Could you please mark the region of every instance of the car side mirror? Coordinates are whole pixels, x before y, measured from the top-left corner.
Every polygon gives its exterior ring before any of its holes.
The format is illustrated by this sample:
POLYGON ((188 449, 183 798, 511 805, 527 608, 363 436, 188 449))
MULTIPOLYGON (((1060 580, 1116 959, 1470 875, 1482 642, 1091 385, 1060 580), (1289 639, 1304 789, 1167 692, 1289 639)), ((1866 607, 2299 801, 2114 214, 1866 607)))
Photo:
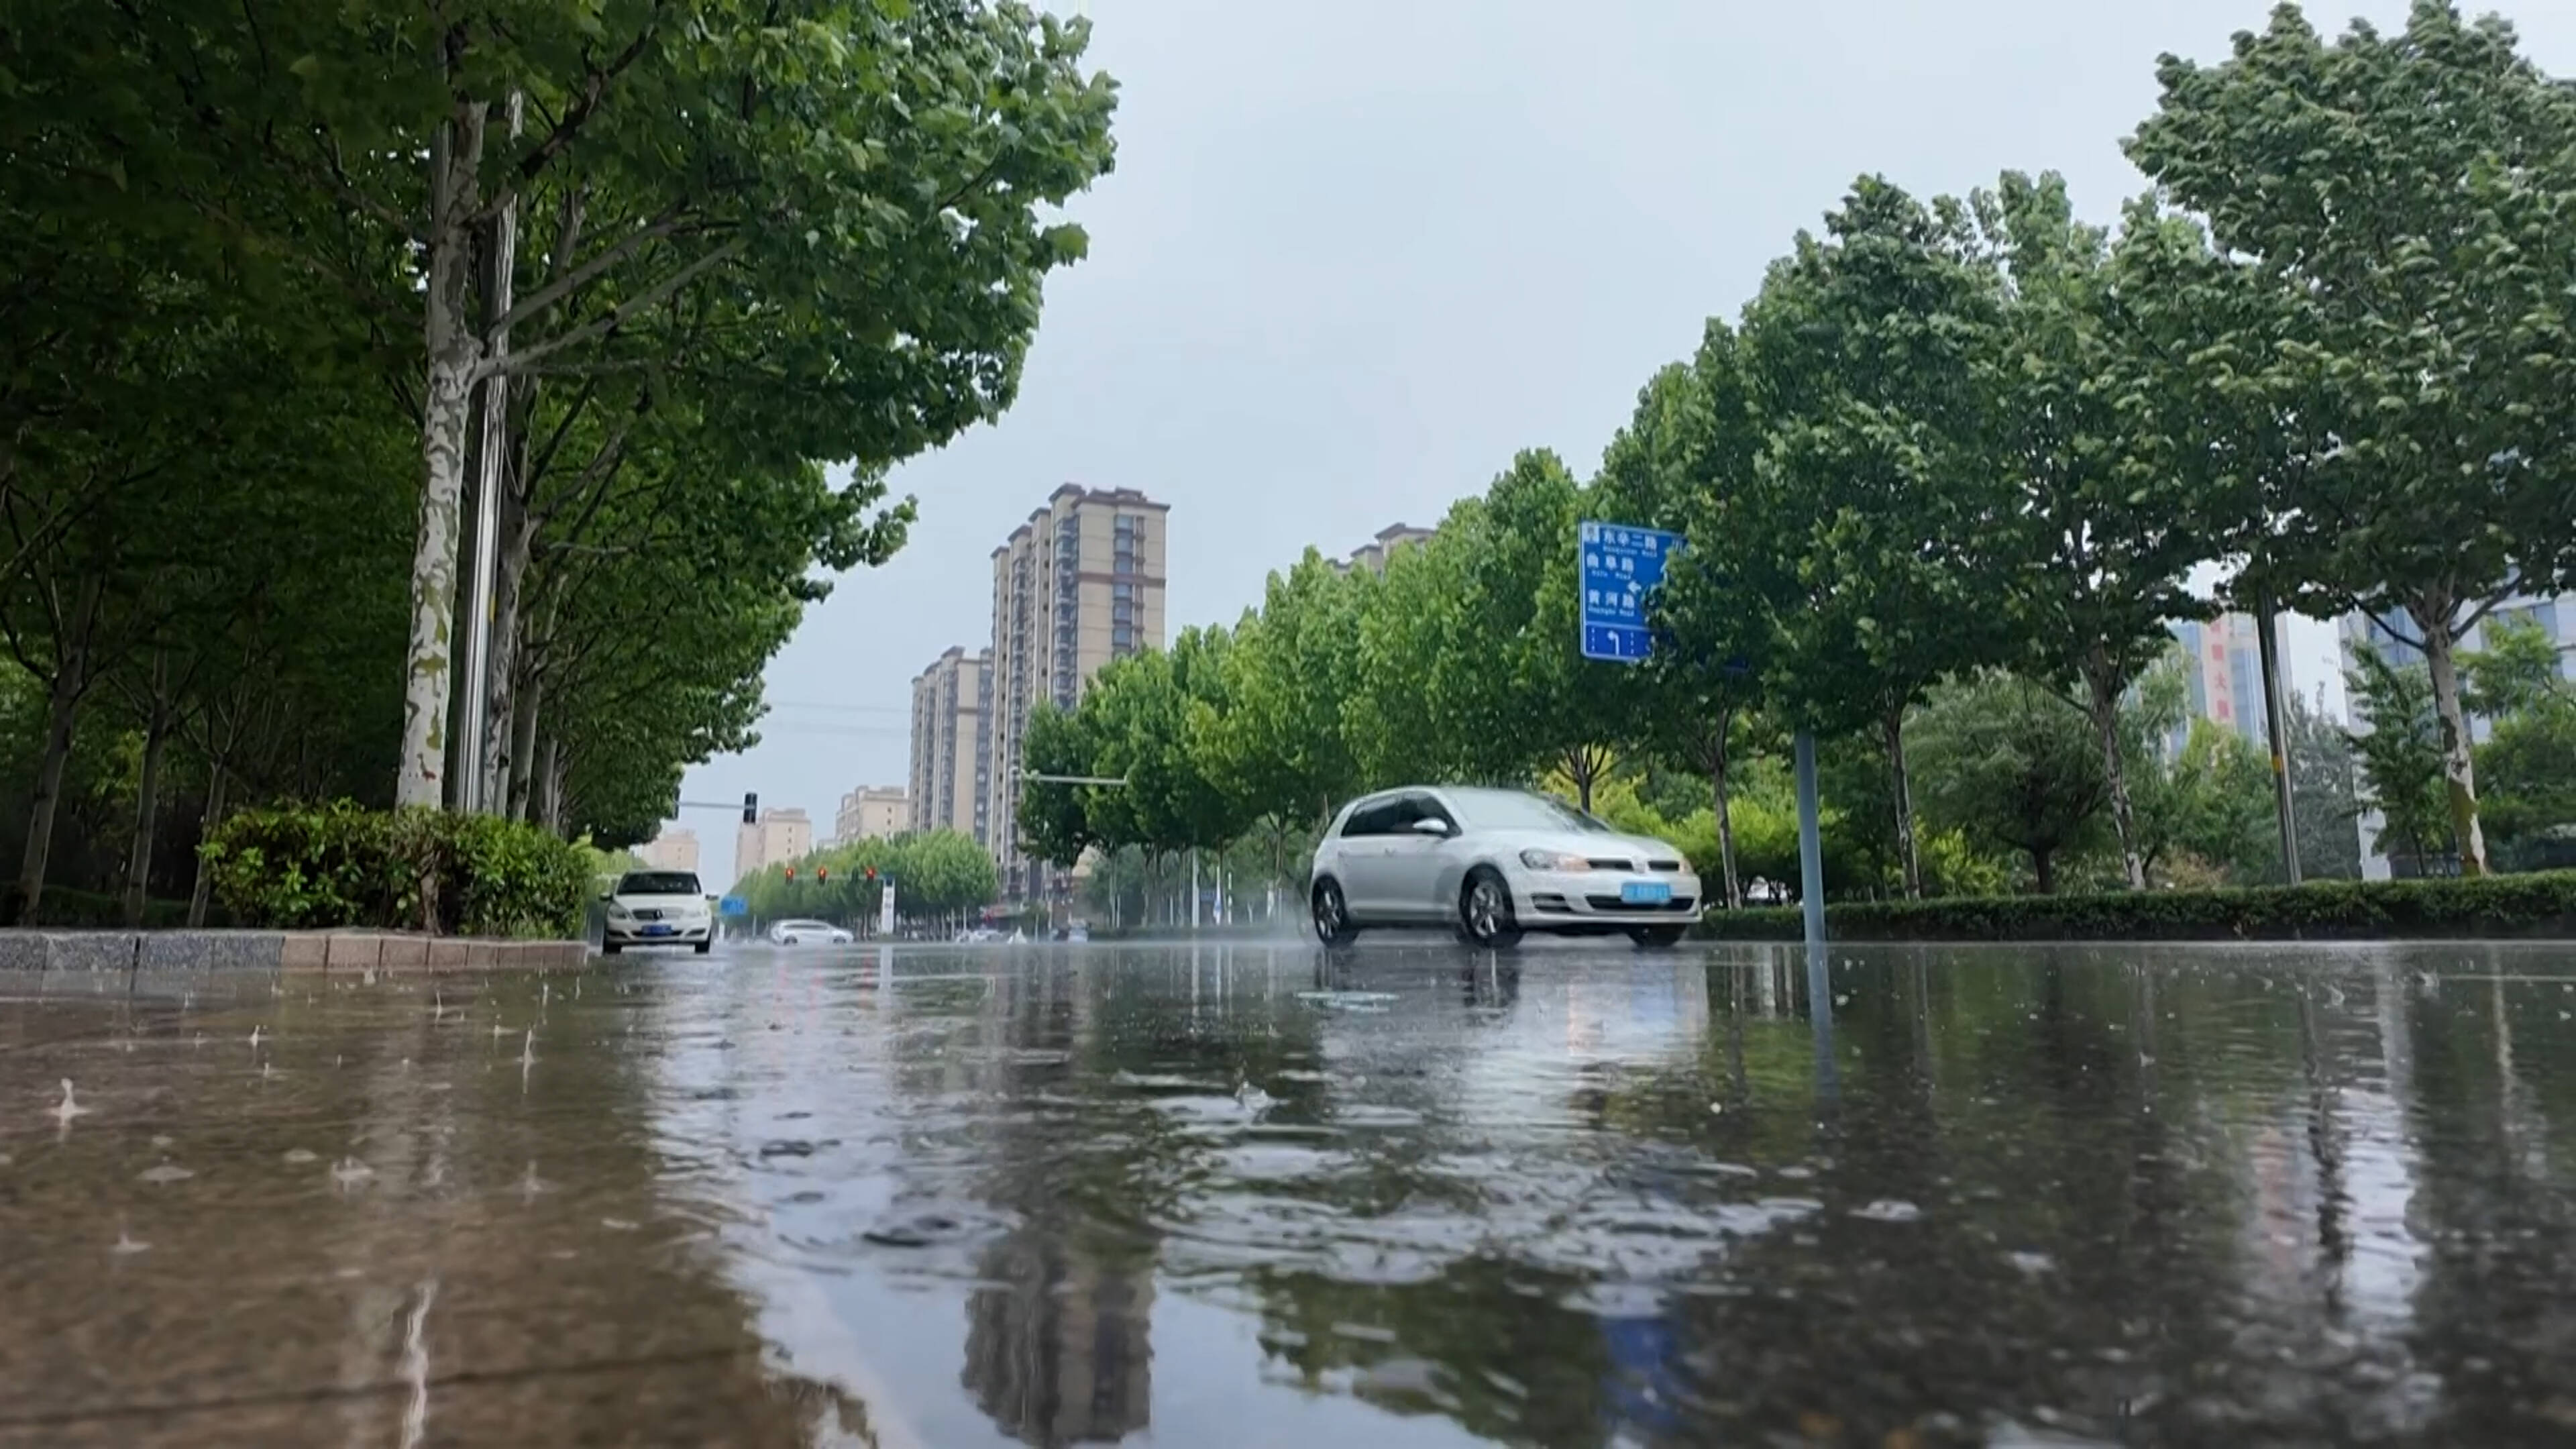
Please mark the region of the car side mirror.
POLYGON ((1411 828, 1415 833, 1442 839, 1448 839, 1452 832, 1447 822, 1434 818, 1423 818, 1414 821, 1411 828))

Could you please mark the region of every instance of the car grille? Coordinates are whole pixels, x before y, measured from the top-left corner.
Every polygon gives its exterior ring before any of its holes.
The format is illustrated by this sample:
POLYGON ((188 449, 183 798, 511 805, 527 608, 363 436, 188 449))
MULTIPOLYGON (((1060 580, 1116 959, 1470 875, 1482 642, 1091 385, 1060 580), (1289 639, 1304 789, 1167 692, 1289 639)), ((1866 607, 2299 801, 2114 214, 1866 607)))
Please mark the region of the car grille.
POLYGON ((1677 860, 1669 860, 1657 859, 1649 862, 1650 869, 1655 872, 1662 873, 1679 873, 1683 868, 1683 863, 1677 860))
POLYGON ((637 909, 631 913, 638 921, 658 921, 663 919, 663 912, 657 909, 637 909))
POLYGON ((1629 913, 1672 912, 1688 912, 1695 904, 1694 898, 1677 896, 1665 902, 1625 902, 1618 895, 1594 894, 1584 898, 1594 911, 1629 913))
POLYGON ((1632 860, 1617 858, 1590 858, 1586 863, 1591 869, 1605 871, 1633 871, 1636 867, 1632 860))

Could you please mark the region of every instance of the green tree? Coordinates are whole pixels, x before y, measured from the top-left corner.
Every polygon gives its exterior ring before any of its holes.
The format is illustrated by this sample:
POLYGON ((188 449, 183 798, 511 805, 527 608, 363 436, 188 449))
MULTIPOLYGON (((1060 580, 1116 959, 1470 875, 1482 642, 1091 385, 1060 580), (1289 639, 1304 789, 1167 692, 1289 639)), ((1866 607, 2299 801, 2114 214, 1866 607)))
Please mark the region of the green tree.
POLYGON ((2505 596, 2565 579, 2576 556, 2576 462, 2564 400, 2576 386, 2576 345, 2565 281, 2576 266, 2576 95, 2532 66, 2502 19, 2467 20, 2440 0, 2417 0, 2399 34, 2359 25, 2329 45, 2288 5, 2261 32, 2239 35, 2230 59, 2209 68, 2169 55, 2160 63, 2161 102, 2128 149, 2167 196, 2200 215, 2249 280, 2199 356, 2215 391, 2234 394, 2278 420, 2296 466, 2263 469, 2268 553, 2313 613, 2363 609, 2425 654, 2450 824, 2466 872, 2487 868, 2455 646, 2505 596))
POLYGON ((2285 702, 2297 843, 2303 877, 2358 879, 2362 875, 2356 821, 2360 812, 2353 752, 2348 738, 2326 715, 2321 698, 2313 705, 2304 697, 2293 694, 2285 702))
POLYGON ((1830 736, 1867 728, 1880 740, 1888 779, 1885 797, 1906 894, 1924 893, 1903 736, 1906 715, 1936 680, 1999 658, 1997 583, 1971 546, 1979 529, 2003 514, 2002 494, 1984 451, 1976 360, 1998 326, 1998 289, 1978 258, 1966 208, 1948 199, 1927 206, 1879 178, 1863 178, 1818 237, 1802 233, 1791 256, 1775 264, 1740 326, 1740 358, 1751 411, 1765 432, 1762 456, 1745 481, 1739 558, 1764 560, 1760 582, 1774 643, 1765 687, 1787 721, 1830 736))
POLYGON ((1746 533, 1735 517, 1760 444, 1736 367, 1734 333, 1721 321, 1711 320, 1693 363, 1667 366, 1642 391, 1633 421, 1611 444, 1594 491, 1605 520, 1639 522, 1685 535, 1685 550, 1665 562, 1665 582, 1651 602, 1655 646, 1634 692, 1637 731, 1650 749, 1701 774, 1709 783, 1722 898, 1730 909, 1744 902, 1733 823, 1731 773, 1746 717, 1758 704, 1772 636, 1755 588, 1759 577, 1735 553, 1746 533))
POLYGON ((2384 843, 2396 841, 2421 869, 2427 869, 2437 853, 2454 849, 2456 838, 2450 834, 2455 818, 2447 808, 2443 735, 2429 670, 2423 665, 2392 666, 2376 649, 2356 652, 2355 665, 2346 675, 2348 695, 2366 729, 2347 733, 2356 761, 2365 803, 2382 815, 2382 853, 2394 855, 2384 843))
POLYGON ((416 422, 421 472, 400 801, 439 803, 463 481, 476 448, 506 445, 508 390, 538 379, 652 370, 680 357, 672 395, 722 404, 710 430, 745 462, 856 460, 862 479, 1001 411, 1014 389, 1046 272, 1082 254, 1082 233, 1043 216, 1107 167, 1111 86, 1078 70, 1088 30, 1004 0, 889 6, 839 0, 700 6, 685 21, 645 0, 489 15, 476 11, 390 11, 301 0, 250 8, 199 3, 84 10, 56 53, 71 61, 59 123, 128 140, 123 171, 96 184, 158 200, 245 240, 248 251, 326 283, 373 326, 424 338, 397 375, 416 422))
POLYGON ((1990 670, 1935 689, 1913 726, 1927 821, 1964 833, 1970 840, 2027 854, 2039 893, 2055 892, 2058 859, 2097 833, 2108 794, 2099 745, 2092 737, 2084 707, 2053 688, 2020 676, 1990 670))
POLYGON ((2076 680, 2092 722, 2128 886, 2144 888, 2146 873, 2122 743, 2121 700, 2141 674, 2172 647, 2168 621, 2210 612, 2186 587, 2191 569, 2216 555, 2213 491, 2198 471, 2184 466, 2159 404, 2161 278, 2206 252, 2198 230, 2145 204, 2132 208, 2121 236, 2076 221, 2061 177, 2006 173, 1996 190, 1972 198, 1982 241, 2007 297, 1994 348, 1982 358, 1998 473, 2011 485, 2001 513, 1976 533, 2005 592, 2011 629, 2042 676, 2076 680))

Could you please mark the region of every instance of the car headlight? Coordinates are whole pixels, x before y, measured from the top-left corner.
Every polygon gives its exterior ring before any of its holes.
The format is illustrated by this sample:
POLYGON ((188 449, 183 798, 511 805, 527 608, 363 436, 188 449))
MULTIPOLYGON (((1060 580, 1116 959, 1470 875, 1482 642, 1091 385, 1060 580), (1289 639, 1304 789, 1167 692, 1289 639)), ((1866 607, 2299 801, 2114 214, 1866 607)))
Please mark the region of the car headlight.
POLYGON ((1519 858, 1523 865, 1531 869, 1555 872, 1580 872, 1590 869, 1588 860, 1584 857, 1534 848, 1520 852, 1519 858))
POLYGON ((610 902, 606 909, 606 914, 613 919, 627 919, 630 915, 628 908, 618 903, 610 902))

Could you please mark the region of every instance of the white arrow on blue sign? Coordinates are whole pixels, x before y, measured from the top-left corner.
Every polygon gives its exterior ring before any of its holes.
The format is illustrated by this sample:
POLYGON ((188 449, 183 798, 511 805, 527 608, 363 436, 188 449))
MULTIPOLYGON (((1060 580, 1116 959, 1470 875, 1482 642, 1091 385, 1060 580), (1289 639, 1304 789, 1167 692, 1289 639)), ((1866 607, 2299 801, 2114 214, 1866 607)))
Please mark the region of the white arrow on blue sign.
POLYGON ((1585 521, 1579 527, 1579 565, 1581 650, 1583 657, 1625 663, 1642 662, 1652 651, 1647 616, 1648 600, 1663 578, 1667 560, 1683 546, 1680 534, 1626 525, 1585 521))

